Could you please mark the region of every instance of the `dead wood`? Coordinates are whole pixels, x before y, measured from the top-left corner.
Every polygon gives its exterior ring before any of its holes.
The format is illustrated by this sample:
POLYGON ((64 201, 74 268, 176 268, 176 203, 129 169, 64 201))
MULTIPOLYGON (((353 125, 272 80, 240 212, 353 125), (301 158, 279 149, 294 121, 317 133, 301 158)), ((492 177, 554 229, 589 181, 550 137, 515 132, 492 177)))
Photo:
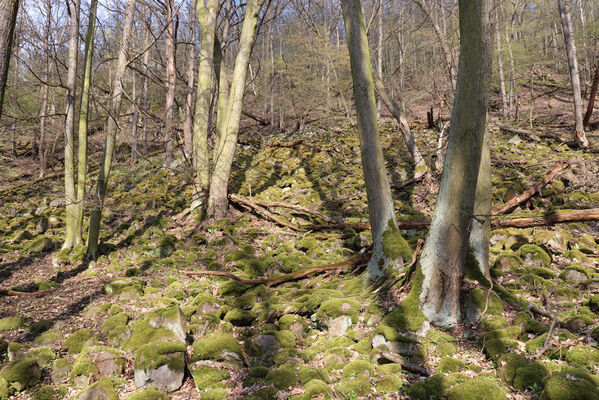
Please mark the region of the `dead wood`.
POLYGON ((54 289, 43 290, 34 292, 25 292, 17 291, 9 289, 0 289, 0 296, 6 296, 27 297, 40 297, 48 293, 53 291, 54 289))
POLYGON ((542 180, 538 181, 523 193, 513 198, 497 210, 493 211, 492 215, 500 215, 505 213, 528 200, 537 193, 557 176, 562 170, 568 166, 568 163, 564 161, 558 161, 545 175, 542 180))
POLYGON ((257 122, 262 126, 268 126, 270 125, 270 121, 266 118, 259 116, 256 115, 244 110, 242 113, 245 116, 257 122))
POLYGON ((499 127, 500 131, 512 134, 515 134, 519 136, 523 139, 536 142, 540 142, 542 140, 535 133, 527 130, 518 129, 503 125, 499 127))
MULTIPOLYGON (((326 222, 331 223, 336 222, 331 218, 320 212, 298 205, 280 202, 259 200, 260 199, 251 199, 254 203, 260 206, 268 208, 284 208, 288 209, 302 213, 314 216, 321 219, 326 222)), ((234 198, 240 201, 241 196, 234 195, 230 195, 230 198, 235 202, 234 198)))
POLYGON ((388 352, 382 352, 380 356, 392 362, 400 365, 404 368, 412 372, 422 375, 426 376, 430 376, 431 372, 424 368, 416 364, 409 362, 401 357, 388 352))
POLYGON ((263 284, 269 287, 283 283, 300 279, 308 276, 312 274, 330 271, 341 271, 351 266, 368 260, 368 255, 362 254, 341 261, 337 263, 329 265, 313 267, 291 273, 269 278, 251 279, 247 279, 241 278, 229 272, 223 271, 191 270, 180 271, 188 275, 198 275, 221 276, 229 278, 241 284, 254 286, 263 284))
POLYGON ((595 208, 593 209, 562 211, 547 211, 544 215, 536 217, 520 217, 504 219, 497 219, 492 221, 492 226, 496 228, 514 227, 523 228, 554 225, 560 223, 599 221, 599 208, 595 208))

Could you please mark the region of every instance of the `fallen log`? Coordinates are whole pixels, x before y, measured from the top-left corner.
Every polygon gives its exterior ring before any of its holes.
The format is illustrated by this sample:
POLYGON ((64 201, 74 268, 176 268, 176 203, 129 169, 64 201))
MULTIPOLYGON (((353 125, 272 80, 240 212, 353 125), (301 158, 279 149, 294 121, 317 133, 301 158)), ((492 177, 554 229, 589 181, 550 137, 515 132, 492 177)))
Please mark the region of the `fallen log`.
MULTIPOLYGON (((329 217, 320 212, 298 205, 280 202, 259 200, 260 199, 251 199, 254 203, 260 206, 268 208, 285 208, 302 213, 314 216, 321 219, 326 222, 330 223, 334 223, 335 221, 329 217)), ((240 202, 244 199, 240 196, 234 195, 229 195, 230 199, 234 201, 240 202)))
POLYGON ((541 216, 535 217, 519 217, 504 219, 496 219, 491 222, 492 227, 499 228, 511 227, 524 228, 553 225, 561 223, 599 221, 599 208, 595 208, 593 209, 562 211, 550 211, 541 216))
POLYGON ((568 166, 568 163, 564 161, 558 161, 545 175, 543 179, 537 182, 521 194, 515 197, 510 200, 500 208, 492 212, 492 215, 500 215, 505 213, 528 200, 537 193, 556 177, 562 170, 568 166))
POLYGON ((430 371, 416 364, 409 362, 401 357, 388 352, 381 352, 380 356, 392 362, 400 365, 404 368, 412 372, 420 374, 420 375, 429 376, 431 375, 430 371))
POLYGON ((526 140, 532 140, 530 141, 540 142, 541 140, 536 134, 530 131, 519 129, 513 128, 508 126, 502 125, 503 126, 499 126, 500 131, 512 134, 515 134, 526 140))
POLYGON ((40 297, 48 293, 53 291, 54 289, 43 290, 34 292, 25 292, 17 291, 9 289, 0 289, 0 296, 5 296, 26 297, 40 297))
POLYGON ((308 276, 312 274, 330 271, 340 271, 359 263, 368 261, 369 257, 365 254, 361 254, 333 264, 322 266, 312 267, 299 271, 274 277, 254 279, 247 279, 241 278, 229 272, 223 271, 193 270, 185 270, 180 272, 189 275, 197 275, 220 276, 229 278, 241 284, 253 286, 263 284, 269 287, 290 281, 297 280, 308 276))

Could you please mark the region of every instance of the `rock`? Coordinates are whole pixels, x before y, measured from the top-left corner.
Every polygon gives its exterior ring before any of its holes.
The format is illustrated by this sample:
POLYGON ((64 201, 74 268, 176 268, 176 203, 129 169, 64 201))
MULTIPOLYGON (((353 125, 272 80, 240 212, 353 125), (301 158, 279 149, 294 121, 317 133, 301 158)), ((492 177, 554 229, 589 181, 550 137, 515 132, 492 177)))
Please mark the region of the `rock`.
POLYGON ((15 342, 12 342, 8 344, 7 351, 8 359, 9 361, 13 361, 24 358, 28 357, 27 353, 23 345, 19 343, 15 342))
POLYGON ((252 337, 252 342, 257 345, 261 354, 265 355, 269 354, 273 354, 281 348, 275 336, 273 335, 259 335, 253 338, 252 337))
POLYGON ((55 246, 55 244, 51 239, 47 237, 44 237, 40 239, 41 240, 35 242, 30 248, 31 252, 39 253, 53 250, 55 246))
POLYGON ((92 335, 93 331, 90 329, 80 329, 69 336, 65 341, 64 345, 67 350, 68 354, 76 354, 80 352, 86 346, 94 342, 95 340, 92 335))
POLYGON ((415 348, 415 344, 411 342, 390 341, 386 339, 384 335, 380 334, 375 334, 372 340, 372 348, 376 349, 383 348, 391 352, 404 356, 411 356, 414 352, 415 348))
POLYGON ((188 330, 188 328, 184 314, 179 307, 172 307, 154 311, 147 315, 147 319, 150 325, 155 328, 163 327, 173 332, 178 339, 182 342, 186 341, 188 330))
POLYGON ((162 392, 151 386, 126 398, 126 400, 170 400, 169 396, 162 392))
POLYGON ((58 358, 54 363, 50 373, 51 378, 53 383, 58 384, 62 383, 67 380, 72 363, 71 361, 65 358, 58 358))
POLYGON ((332 319, 328 322, 328 333, 329 337, 344 336, 349 328, 352 326, 352 321, 350 317, 346 315, 343 315, 336 318, 332 319))
POLYGON ((475 377, 477 378, 467 380, 452 387, 449 391, 448 399, 451 400, 479 399, 492 400, 507 400, 507 391, 499 385, 496 381, 489 377, 475 377))
POLYGON ((113 386, 113 381, 109 378, 103 378, 98 381, 82 391, 72 399, 79 400, 119 400, 119 396, 113 386))
POLYGON ((49 229, 50 225, 48 219, 45 217, 41 217, 36 226, 36 232, 39 234, 43 234, 49 229))
POLYGON ((590 374, 572 369, 566 371, 560 372, 552 376, 546 381, 544 390, 541 392, 540 399, 543 400, 599 400, 599 393, 596 388, 595 384, 590 374))
POLYGON ((508 145, 509 144, 516 146, 522 143, 522 139, 517 135, 513 135, 508 141, 508 145))
POLYGON ((230 376, 229 372, 225 369, 214 368, 206 365, 202 365, 198 362, 190 365, 190 371, 196 386, 199 390, 204 390, 208 389, 212 387, 217 387, 224 380, 229 378, 230 376))
POLYGON ((65 199, 64 197, 60 197, 55 199, 50 202, 49 206, 53 208, 63 207, 65 204, 65 199))
POLYGON ((72 380, 79 386, 84 387, 88 385, 97 377, 104 377, 119 376, 123 372, 126 361, 124 355, 121 351, 104 346, 91 346, 84 349, 77 358, 70 374, 72 380))
POLYGON ((6 380, 11 391, 20 392, 23 390, 36 384, 41 379, 41 369, 37 362, 34 358, 24 358, 13 361, 10 361, 0 372, 0 378, 6 380))
POLYGON ((587 280, 587 275, 582 272, 575 269, 569 269, 562 274, 561 277, 568 282, 575 283, 581 283, 587 280))
POLYGON ((160 391, 171 392, 177 390, 182 386, 185 370, 185 344, 178 342, 158 342, 144 345, 138 350, 135 357, 134 372, 134 379, 137 387, 141 388, 151 385, 155 385, 160 391))
POLYGON ((305 320, 301 317, 297 315, 291 314, 287 314, 282 316, 279 320, 279 328, 282 330, 288 330, 295 334, 298 337, 305 337, 306 333, 309 326, 305 320))
POLYGON ((231 365, 236 366, 242 365, 241 359, 243 355, 241 346, 235 338, 229 334, 218 331, 197 340, 193 345, 194 354, 190 362, 194 362, 200 360, 207 360, 222 361, 231 365))

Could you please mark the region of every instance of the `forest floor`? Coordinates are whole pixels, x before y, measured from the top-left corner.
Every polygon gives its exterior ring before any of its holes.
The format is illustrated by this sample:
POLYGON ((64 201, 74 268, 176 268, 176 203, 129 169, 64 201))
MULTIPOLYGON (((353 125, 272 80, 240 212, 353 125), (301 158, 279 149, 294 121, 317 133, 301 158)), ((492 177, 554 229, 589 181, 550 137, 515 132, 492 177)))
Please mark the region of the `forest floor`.
MULTIPOLYGON (((114 169, 103 219, 101 256, 95 263, 84 260, 81 248, 69 253, 59 250, 65 229, 62 175, 35 181, 23 161, 22 169, 2 167, 0 218, 0 288, 28 292, 43 291, 39 297, 3 296, 0 300, 0 400, 14 392, 14 399, 104 398, 109 399, 360 399, 599 399, 599 222, 583 222, 524 229, 494 229, 491 239, 492 288, 468 278, 464 287, 464 314, 474 321, 446 331, 428 326, 410 301, 410 285, 378 288, 363 280, 363 254, 371 245, 368 230, 299 231, 286 228, 234 203, 227 219, 203 221, 191 209, 190 169, 184 163, 174 169, 163 168, 161 155, 145 158, 133 166, 121 161, 114 169), (348 261, 346 268, 311 275, 303 279, 269 286, 240 284, 226 277, 193 274, 198 271, 227 271, 241 278, 275 277, 313 267, 348 261), (150 388, 142 392, 134 381, 173 391, 165 397, 150 388), (547 311, 546 317, 529 311, 529 305, 547 311)), ((235 162, 230 192, 250 199, 299 205, 326 215, 324 219, 309 213, 273 206, 268 210, 290 224, 322 224, 328 221, 368 222, 368 216, 355 122, 339 119, 298 134, 243 138, 235 162)), ((495 209, 542 178, 557 161, 567 161, 568 166, 538 194, 512 211, 513 215, 541 215, 548 210, 585 209, 599 205, 599 144, 596 136, 590 137, 594 151, 583 152, 570 145, 570 128, 555 121, 535 121, 536 137, 509 133, 490 118, 495 209)), ((435 172, 423 182, 392 190, 399 221, 422 220, 432 214, 439 175, 435 172)), ((386 164, 394 187, 411 178, 411 165, 394 122, 388 120, 381 125, 386 164)), ((439 130, 414 125, 414 132, 430 166, 439 130)), ((401 231, 413 250, 426 235, 426 230, 401 231)))

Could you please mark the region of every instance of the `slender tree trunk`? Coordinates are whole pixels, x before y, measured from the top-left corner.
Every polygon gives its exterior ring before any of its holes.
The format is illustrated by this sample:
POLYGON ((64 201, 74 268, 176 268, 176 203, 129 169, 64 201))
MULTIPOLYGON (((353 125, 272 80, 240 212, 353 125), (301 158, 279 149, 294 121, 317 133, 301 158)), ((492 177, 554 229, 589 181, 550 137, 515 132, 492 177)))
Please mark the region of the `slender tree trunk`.
POLYGON ((102 210, 107 188, 112 162, 118 128, 118 119, 120 114, 123 89, 122 81, 124 77, 127 63, 127 56, 129 49, 129 41, 131 34, 136 0, 128 0, 125 12, 120 50, 114 75, 110 107, 106 125, 106 133, 102 163, 98 175, 90 219, 89 230, 87 241, 87 255, 92 259, 96 259, 98 255, 98 245, 102 210))
POLYGON ((269 110, 271 130, 274 130, 274 86, 275 74, 274 51, 274 37, 274 23, 271 23, 270 27, 269 38, 270 72, 270 83, 269 110))
POLYGON ((214 57, 214 70, 215 76, 218 79, 217 86, 218 95, 216 108, 217 110, 217 119, 215 133, 215 142, 213 150, 213 164, 216 164, 216 161, 222 152, 224 132, 227 120, 227 107, 230 91, 230 87, 225 65, 225 59, 223 55, 221 45, 217 37, 215 38, 214 57))
POLYGON ((167 91, 165 105, 165 128, 166 142, 165 165, 169 166, 173 163, 174 159, 174 106, 176 83, 176 25, 174 11, 174 0, 166 0, 165 4, 166 8, 166 16, 168 25, 166 31, 166 51, 167 55, 166 80, 167 91))
POLYGON ((46 115, 48 110, 48 98, 49 88, 48 84, 50 75, 50 65, 49 60, 50 48, 49 39, 51 24, 51 0, 46 0, 46 24, 44 28, 44 66, 43 81, 41 95, 40 121, 39 159, 40 177, 45 176, 46 164, 46 125, 47 119, 46 115))
POLYGON ((497 50, 498 70, 500 82, 500 86, 502 105, 502 114, 505 119, 508 115, 508 103, 505 82, 503 63, 501 49, 501 39, 500 30, 499 17, 497 17, 497 23, 495 24, 496 30, 495 34, 496 38, 497 46, 497 50))
POLYGON ((209 190, 210 166, 208 151, 208 139, 212 86, 212 72, 214 61, 216 26, 218 7, 218 0, 211 0, 203 1, 199 0, 196 3, 196 10, 198 21, 201 27, 201 45, 200 58, 198 70, 197 91, 193 129, 193 159, 195 176, 194 185, 194 200, 200 200, 204 202, 209 190))
MULTIPOLYGON (((377 46, 377 75, 378 79, 383 80, 383 66, 382 68, 383 60, 383 17, 382 19, 383 10, 382 3, 379 7, 377 18, 378 25, 377 46)), ((381 115, 381 104, 380 99, 377 98, 376 105, 377 119, 379 119, 381 115)))
POLYGON ((228 182, 236 146, 242 107, 248 65, 257 29, 258 16, 265 0, 247 0, 245 17, 239 43, 239 47, 232 80, 225 119, 226 121, 225 128, 222 132, 221 143, 222 150, 217 157, 211 181, 208 208, 208 217, 222 218, 226 215, 228 206, 228 182))
MULTIPOLYGON (((142 118, 142 130, 143 142, 142 149, 144 154, 147 154, 148 150, 148 139, 147 132, 148 126, 147 122, 148 118, 147 116, 148 102, 148 78, 147 80, 150 51, 149 47, 150 43, 150 32, 149 28, 146 28, 144 43, 144 49, 147 49, 143 56, 142 67, 143 75, 142 73, 141 90, 141 104, 144 112, 142 118)), ((146 7, 145 12, 145 17, 148 21, 148 26, 151 26, 151 11, 149 7, 146 7)))
POLYGON ((570 14, 567 9, 567 5, 566 0, 558 0, 558 5, 562 27, 568 62, 573 94, 575 125, 575 138, 581 147, 586 148, 589 144, 584 131, 582 111, 582 103, 580 81, 575 43, 574 42, 572 26, 570 14))
POLYGON ((75 245, 78 246, 82 244, 83 218, 85 199, 85 191, 87 172, 88 119, 89 109, 89 102, 91 83, 92 62, 94 47, 94 34, 96 19, 97 4, 99 0, 91 0, 88 28, 85 45, 85 56, 81 99, 78 132, 78 167, 77 190, 77 198, 76 202, 77 210, 77 217, 75 239, 75 245))
MULTIPOLYGON (((184 124, 184 150, 187 157, 192 157, 193 151, 193 121, 194 97, 196 53, 195 44, 192 44, 189 49, 188 69, 187 73, 188 81, 186 101, 186 108, 184 124)), ((190 9, 188 18, 190 26, 190 34, 192 43, 195 43, 196 37, 196 24, 194 20, 194 10, 190 9)))
POLYGON ((590 91, 589 100, 586 112, 583 121, 583 126, 585 127, 589 126, 591 117, 593 113, 595 103, 597 95, 597 92, 599 84, 599 61, 598 59, 595 69, 590 91))
MULTIPOLYGON (((342 6, 352 73, 354 97, 357 115, 363 169, 366 188, 373 242, 372 256, 368 264, 366 276, 373 281, 377 281, 386 275, 388 268, 395 269, 408 259, 406 252, 391 251, 392 242, 403 241, 396 224, 393 202, 387 176, 379 134, 376 116, 376 108, 374 88, 374 77, 370 61, 367 35, 362 12, 359 0, 342 0, 342 6)), ((406 248, 405 243, 398 247, 406 248)))
POLYGON ((15 28, 20 0, 4 0, 0 2, 0 117, 2 114, 2 108, 7 79, 15 28))
POLYGON ((421 261, 421 266, 424 277, 420 298, 422 311, 430 322, 440 326, 453 326, 460 320, 460 292, 464 271, 464 264, 468 248, 472 219, 475 203, 475 194, 482 154, 489 91, 492 50, 492 45, 488 15, 488 1, 459 0, 460 42, 460 57, 458 78, 447 151, 440 187, 428 237, 424 246, 421 261))
POLYGON ((558 38, 558 32, 557 25, 555 21, 553 21, 552 39, 553 43, 553 47, 555 63, 555 72, 558 73, 560 68, 559 46, 557 36, 558 38))
POLYGON ((65 130, 65 154, 64 158, 65 170, 65 193, 66 215, 66 229, 65 240, 62 247, 64 249, 71 249, 77 242, 77 212, 75 178, 74 151, 74 118, 75 110, 76 80, 78 49, 79 23, 80 0, 70 0, 70 24, 68 60, 67 87, 65 130))
POLYGON ((586 26, 584 12, 584 7, 583 0, 579 0, 578 3, 580 15, 581 27, 582 39, 583 49, 583 53, 585 68, 584 81, 585 79, 585 87, 587 86, 590 79, 591 72, 591 68, 590 64, 586 38, 586 26))
POLYGON ((131 150, 131 164, 136 164, 138 160, 138 151, 139 153, 138 144, 138 129, 140 102, 141 92, 141 88, 140 86, 138 95, 138 89, 137 76, 135 72, 133 72, 132 81, 132 98, 133 108, 132 127, 131 150))
POLYGON ((474 209, 469 241, 470 250, 477 263, 479 269, 485 277, 490 278, 489 265, 489 248, 491 227, 490 218, 492 211, 491 161, 489 140, 489 134, 487 130, 484 138, 481 158, 476 189, 476 196, 474 205, 474 209))

